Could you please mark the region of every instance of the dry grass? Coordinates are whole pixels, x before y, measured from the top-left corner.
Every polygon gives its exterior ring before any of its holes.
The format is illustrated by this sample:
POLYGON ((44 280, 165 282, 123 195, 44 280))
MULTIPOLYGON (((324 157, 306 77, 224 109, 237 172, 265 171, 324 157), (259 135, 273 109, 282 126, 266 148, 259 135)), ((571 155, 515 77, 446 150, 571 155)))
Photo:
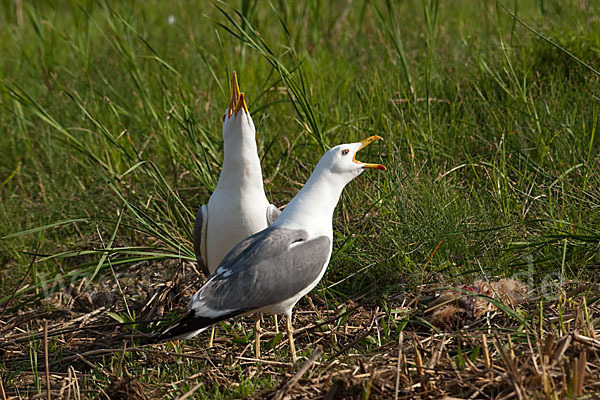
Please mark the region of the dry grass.
POLYGON ((274 332, 271 319, 265 319, 263 360, 253 359, 252 338, 246 337, 243 322, 235 321, 220 329, 214 348, 204 348, 208 338, 202 335, 197 340, 142 348, 134 343, 145 334, 118 323, 107 314, 126 315, 126 308, 137 311, 138 321, 161 317, 165 310, 182 309, 189 295, 199 283, 191 264, 180 264, 172 277, 151 273, 145 265, 117 276, 121 285, 91 284, 85 296, 72 288, 53 295, 47 302, 45 311, 34 309, 3 317, 0 323, 0 355, 5 397, 47 398, 47 378, 54 398, 88 398, 103 393, 110 398, 144 399, 205 394, 213 385, 230 390, 230 397, 239 397, 243 380, 256 383, 248 394, 255 398, 321 398, 325 399, 368 398, 485 398, 489 399, 591 397, 600 395, 599 289, 594 285, 562 288, 555 298, 539 297, 533 289, 521 304, 498 303, 501 293, 483 314, 459 312, 452 318, 453 324, 441 332, 427 322, 440 305, 460 310, 461 305, 485 302, 485 298, 456 289, 457 296, 448 298, 449 289, 425 287, 417 297, 409 292, 391 296, 384 302, 366 298, 345 301, 336 308, 325 306, 317 295, 301 303, 295 314, 296 342, 304 357, 297 366, 289 362, 286 338, 274 332), (183 363, 191 363, 183 374, 160 375, 157 371, 183 363), (46 378, 43 360, 48 356, 49 372, 46 378), (44 346, 44 325, 46 321, 48 345, 44 346), (148 276, 144 283, 130 277, 148 276))

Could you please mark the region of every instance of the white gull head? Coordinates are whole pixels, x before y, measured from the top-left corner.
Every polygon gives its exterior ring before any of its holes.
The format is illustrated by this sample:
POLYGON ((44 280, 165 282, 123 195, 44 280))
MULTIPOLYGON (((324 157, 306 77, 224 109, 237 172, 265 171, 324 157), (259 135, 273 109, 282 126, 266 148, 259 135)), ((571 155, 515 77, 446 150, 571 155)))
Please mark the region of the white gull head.
POLYGON ((231 81, 231 95, 230 102, 223 116, 223 125, 222 134, 225 145, 228 142, 243 140, 255 142, 255 136, 256 130, 251 116, 248 110, 244 93, 240 93, 236 73, 234 70, 231 81))
POLYGON ((254 191, 264 193, 262 175, 256 141, 256 130, 251 116, 247 106, 244 93, 240 93, 237 79, 237 75, 234 71, 231 81, 231 92, 230 103, 223 116, 223 123, 222 134, 224 146, 224 154, 223 169, 219 181, 219 186, 242 190, 246 187, 254 191))
POLYGON ((373 169, 386 170, 384 166, 380 164, 366 163, 356 160, 357 152, 374 141, 383 139, 378 136, 372 136, 360 142, 339 145, 332 148, 323 155, 314 170, 311 176, 302 189, 287 206, 273 225, 294 228, 301 228, 307 230, 312 235, 326 235, 332 238, 332 219, 334 210, 345 186, 367 169, 373 169))

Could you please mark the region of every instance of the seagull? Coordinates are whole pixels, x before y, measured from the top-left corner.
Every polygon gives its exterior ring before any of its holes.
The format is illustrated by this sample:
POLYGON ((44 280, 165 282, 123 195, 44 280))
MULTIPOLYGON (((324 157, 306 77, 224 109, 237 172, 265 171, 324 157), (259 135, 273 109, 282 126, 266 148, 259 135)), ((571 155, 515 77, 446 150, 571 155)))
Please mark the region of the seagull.
MULTIPOLYGON (((235 245, 251 235, 264 229, 278 217, 281 211, 268 201, 264 192, 262 173, 255 137, 256 133, 255 127, 247 106, 244 93, 240 93, 236 72, 233 72, 231 83, 231 96, 229 105, 223 116, 222 134, 224 145, 224 158, 222 170, 215 190, 211 196, 207 205, 201 205, 196 216, 193 239, 195 255, 200 268, 207 277, 214 273, 224 257, 235 245)), ((212 328, 208 347, 212 347, 214 336, 214 327, 212 328)), ((257 322, 254 330, 260 330, 259 322, 257 322)))
POLYGON ((382 138, 378 136, 372 136, 360 142, 339 145, 328 150, 319 161, 313 173, 299 193, 290 202, 273 224, 239 243, 226 256, 217 269, 191 299, 188 306, 189 312, 165 331, 154 336, 150 341, 155 343, 170 339, 189 339, 213 325, 226 319, 254 313, 283 314, 287 317, 286 329, 293 361, 297 359, 293 340, 292 309, 299 300, 314 288, 324 275, 331 256, 333 239, 332 219, 334 210, 345 186, 367 169, 385 170, 384 165, 367 163, 356 160, 356 153, 374 141, 382 138))

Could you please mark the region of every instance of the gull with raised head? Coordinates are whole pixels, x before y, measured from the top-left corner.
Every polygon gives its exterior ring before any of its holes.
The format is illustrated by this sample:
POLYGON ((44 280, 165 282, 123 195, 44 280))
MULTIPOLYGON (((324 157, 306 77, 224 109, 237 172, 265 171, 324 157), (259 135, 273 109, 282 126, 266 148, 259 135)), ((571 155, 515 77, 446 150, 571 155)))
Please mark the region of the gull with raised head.
MULTIPOLYGON (((227 253, 236 245, 251 235, 264 229, 278 217, 281 211, 267 200, 264 190, 262 172, 256 144, 256 130, 247 106, 244 93, 240 93, 236 73, 232 73, 230 103, 223 117, 222 135, 224 146, 224 158, 222 168, 216 188, 212 194, 207 205, 202 205, 197 212, 194 228, 194 250, 199 267, 207 277, 213 274, 227 253)), ((214 326, 209 339, 209 347, 213 346, 214 326)), ((256 330, 260 329, 257 321, 256 330)), ((257 357, 260 352, 257 347, 257 357)))

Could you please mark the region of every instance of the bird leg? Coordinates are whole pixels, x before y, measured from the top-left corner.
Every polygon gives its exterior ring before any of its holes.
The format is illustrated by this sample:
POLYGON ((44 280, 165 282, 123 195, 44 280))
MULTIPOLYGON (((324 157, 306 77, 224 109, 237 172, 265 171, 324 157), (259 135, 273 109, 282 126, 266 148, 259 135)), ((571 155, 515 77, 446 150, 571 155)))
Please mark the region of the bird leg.
POLYGON ((261 328, 260 323, 262 314, 257 314, 255 320, 254 330, 255 342, 255 357, 256 359, 260 359, 260 344, 261 328))
POLYGON ((293 328, 291 319, 291 315, 288 315, 286 319, 286 329, 290 344, 290 350, 292 354, 292 358, 293 362, 296 362, 297 360, 296 352, 294 343, 293 338, 293 328))
POLYGON ((209 348, 213 347, 214 337, 215 335, 216 325, 214 325, 211 327, 211 331, 208 346, 209 348))
POLYGON ((278 334, 279 332, 278 318, 277 314, 275 314, 273 315, 275 327, 275 333, 278 334))

